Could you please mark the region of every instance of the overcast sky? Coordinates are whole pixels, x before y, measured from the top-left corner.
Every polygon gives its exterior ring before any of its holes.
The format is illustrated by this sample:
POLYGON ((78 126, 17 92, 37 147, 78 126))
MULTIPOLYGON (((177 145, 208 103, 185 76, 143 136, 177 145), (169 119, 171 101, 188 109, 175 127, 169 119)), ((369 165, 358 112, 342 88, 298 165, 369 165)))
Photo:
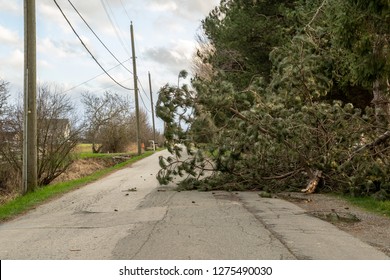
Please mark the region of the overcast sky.
MULTIPOLYGON (((138 76, 141 82, 141 107, 145 103, 150 111, 148 71, 152 74, 152 85, 155 101, 158 89, 166 83, 177 84, 177 75, 181 69, 191 70, 190 64, 196 43, 195 37, 199 29, 202 20, 220 1, 218 0, 76 0, 70 0, 101 39, 120 61, 125 61, 126 67, 132 71, 131 57, 130 20, 134 24, 138 76)), ((88 90, 98 94, 108 90, 124 94, 133 94, 116 85, 103 72, 83 47, 64 19, 53 0, 36 0, 37 18, 37 44, 38 78, 39 82, 55 83, 61 86, 75 101, 79 100, 81 92, 88 90)), ((0 78, 11 83, 11 92, 21 92, 23 87, 23 61, 24 57, 23 20, 23 0, 0 0, 0 78)), ((67 0, 56 0, 86 44, 103 67, 108 70, 119 64, 103 47, 82 21, 67 0)), ((115 79, 126 87, 133 88, 132 75, 122 67, 117 67, 109 72, 115 79)))

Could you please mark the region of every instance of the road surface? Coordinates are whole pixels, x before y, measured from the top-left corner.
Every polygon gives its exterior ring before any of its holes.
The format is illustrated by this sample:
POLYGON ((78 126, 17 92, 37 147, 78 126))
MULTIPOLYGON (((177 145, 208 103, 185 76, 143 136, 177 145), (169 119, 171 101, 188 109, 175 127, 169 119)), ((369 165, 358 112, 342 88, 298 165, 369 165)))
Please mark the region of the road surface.
POLYGON ((260 198, 255 192, 176 192, 172 186, 160 187, 155 177, 159 169, 157 157, 167 152, 163 151, 112 174, 102 179, 41 206, 14 220, 0 225, 0 259, 87 259, 91 260, 110 259, 183 259, 211 260, 216 259, 265 259, 269 260, 292 259, 389 259, 386 255, 342 231, 330 224, 308 215, 300 208, 284 200, 260 198))

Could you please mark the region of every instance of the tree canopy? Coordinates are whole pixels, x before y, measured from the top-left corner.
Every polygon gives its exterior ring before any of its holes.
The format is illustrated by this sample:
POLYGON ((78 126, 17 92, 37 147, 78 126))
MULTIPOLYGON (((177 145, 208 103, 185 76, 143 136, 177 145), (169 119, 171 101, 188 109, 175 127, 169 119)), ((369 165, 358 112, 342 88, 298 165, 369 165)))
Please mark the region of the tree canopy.
POLYGON ((160 159, 161 170, 158 177, 161 183, 169 183, 177 174, 183 177, 182 187, 192 188, 261 189, 271 191, 291 189, 298 190, 307 186, 306 191, 313 191, 312 186, 323 191, 337 191, 360 195, 374 195, 378 198, 387 199, 390 193, 390 164, 389 53, 390 3, 385 0, 360 1, 356 0, 339 1, 335 0, 259 1, 223 0, 202 22, 203 34, 200 46, 196 54, 196 71, 191 88, 185 85, 167 85, 160 89, 157 113, 167 123, 166 132, 167 145, 173 156, 160 159), (212 170, 208 177, 201 176, 212 170))

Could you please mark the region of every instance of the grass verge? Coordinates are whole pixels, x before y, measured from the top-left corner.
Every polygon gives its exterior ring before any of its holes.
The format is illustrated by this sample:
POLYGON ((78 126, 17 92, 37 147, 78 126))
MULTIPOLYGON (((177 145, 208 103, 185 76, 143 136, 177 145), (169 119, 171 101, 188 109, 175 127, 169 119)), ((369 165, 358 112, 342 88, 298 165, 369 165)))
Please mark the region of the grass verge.
POLYGON ((384 201, 380 201, 373 199, 375 198, 367 197, 353 197, 343 196, 344 199, 357 206, 367 210, 371 212, 373 212, 386 216, 390 218, 390 201, 388 200, 384 201))
POLYGON ((27 194, 23 196, 20 196, 13 200, 0 206, 0 221, 8 220, 22 213, 32 209, 38 205, 50 199, 80 187, 97 180, 110 173, 149 156, 154 153, 150 151, 151 152, 146 152, 140 156, 136 156, 122 163, 120 163, 112 167, 106 169, 100 170, 88 176, 70 181, 47 186, 40 188, 34 192, 27 194))
POLYGON ((111 158, 115 156, 128 156, 132 154, 127 153, 113 153, 109 154, 105 153, 98 153, 86 152, 82 152, 84 153, 79 153, 75 156, 80 159, 93 158, 111 158))

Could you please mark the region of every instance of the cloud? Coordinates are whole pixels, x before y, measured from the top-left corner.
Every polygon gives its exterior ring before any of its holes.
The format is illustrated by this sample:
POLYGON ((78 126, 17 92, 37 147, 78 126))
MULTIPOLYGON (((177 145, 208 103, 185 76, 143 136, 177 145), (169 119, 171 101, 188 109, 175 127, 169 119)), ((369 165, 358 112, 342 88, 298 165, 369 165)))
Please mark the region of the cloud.
POLYGON ((21 77, 23 70, 24 58, 24 54, 22 50, 16 49, 9 53, 8 53, 6 57, 0 57, 1 62, 0 69, 0 76, 1 76, 12 82, 17 78, 14 77, 18 76, 21 77))
MULTIPOLYGON (((102 5, 100 1, 72 1, 73 5, 86 21, 98 34, 102 33, 114 36, 116 35, 110 23, 104 7, 106 7, 108 13, 115 23, 116 19, 116 11, 120 4, 120 0, 105 1, 105 6, 102 5)), ((72 32, 59 10, 52 0, 43 0, 39 2, 38 11, 42 13, 43 17, 47 20, 54 23, 67 33, 71 33, 72 32)), ((66 1, 58 1, 58 3, 64 13, 78 32, 81 30, 87 30, 87 28, 72 6, 66 1)))
POLYGON ((7 28, 1 25, 0 26, 0 44, 14 45, 18 45, 21 42, 18 33, 7 28))
POLYGON ((172 34, 176 34, 180 32, 184 32, 186 29, 185 25, 180 22, 179 22, 171 17, 160 17, 154 22, 154 26, 155 30, 161 30, 161 34, 162 34, 168 31, 172 34))
MULTIPOLYGON (((73 40, 69 41, 61 40, 55 40, 48 38, 40 39, 38 43, 37 49, 39 53, 46 56, 51 55, 55 57, 66 58, 75 57, 79 57, 86 54, 78 41, 73 40)), ((87 41, 87 39, 84 40, 87 41)))
POLYGON ((16 1, 4 0, 0 0, 0 10, 4 12, 21 13, 22 13, 23 9, 22 11, 21 3, 19 3, 16 1))
POLYGON ((168 12, 172 12, 178 16, 182 17, 189 20, 199 20, 208 14, 211 8, 212 8, 219 4, 219 0, 207 0, 209 1, 201 0, 168 0, 170 1, 164 0, 148 0, 149 6, 151 10, 160 12, 163 11, 168 12))
POLYGON ((183 69, 188 69, 190 66, 192 57, 194 50, 194 43, 190 41, 180 40, 173 42, 167 47, 160 47, 147 49, 144 53, 147 59, 154 61, 156 63, 160 64, 167 69, 173 74, 177 75, 178 72, 183 69))
POLYGON ((24 52, 21 50, 13 50, 11 54, 8 59, 8 63, 6 64, 16 67, 22 67, 24 62, 24 52))
MULTIPOLYGON (((130 18, 134 22, 136 39, 136 48, 139 61, 139 69, 140 79, 145 76, 149 70, 155 74, 154 80, 165 83, 170 79, 174 80, 180 70, 189 69, 195 42, 191 41, 195 34, 197 25, 220 0, 105 0, 107 10, 120 27, 120 37, 125 40, 125 48, 130 49, 128 24, 130 18)), ((37 8, 37 21, 38 65, 41 70, 39 75, 43 79, 72 84, 85 81, 101 71, 83 48, 52 0, 41 0, 36 2, 37 8)), ((23 65, 23 0, 0 0, 0 16, 8 20, 0 21, 0 73, 9 80, 21 80, 23 65)), ((112 27, 105 10, 100 1, 79 1, 73 0, 72 2, 90 25, 115 55, 121 60, 131 56, 128 51, 124 51, 112 27)), ((66 0, 57 0, 60 6, 93 53, 107 70, 116 63, 101 46, 66 0)), ((92 81, 87 85, 104 88, 114 83, 104 76, 97 80, 92 81)), ((122 77, 119 68, 117 72, 111 71, 114 77, 128 85, 127 76, 122 77)))
POLYGON ((178 8, 177 3, 176 5, 175 1, 157 1, 153 0, 155 1, 151 1, 150 5, 150 9, 153 11, 159 12, 176 11, 178 8))

